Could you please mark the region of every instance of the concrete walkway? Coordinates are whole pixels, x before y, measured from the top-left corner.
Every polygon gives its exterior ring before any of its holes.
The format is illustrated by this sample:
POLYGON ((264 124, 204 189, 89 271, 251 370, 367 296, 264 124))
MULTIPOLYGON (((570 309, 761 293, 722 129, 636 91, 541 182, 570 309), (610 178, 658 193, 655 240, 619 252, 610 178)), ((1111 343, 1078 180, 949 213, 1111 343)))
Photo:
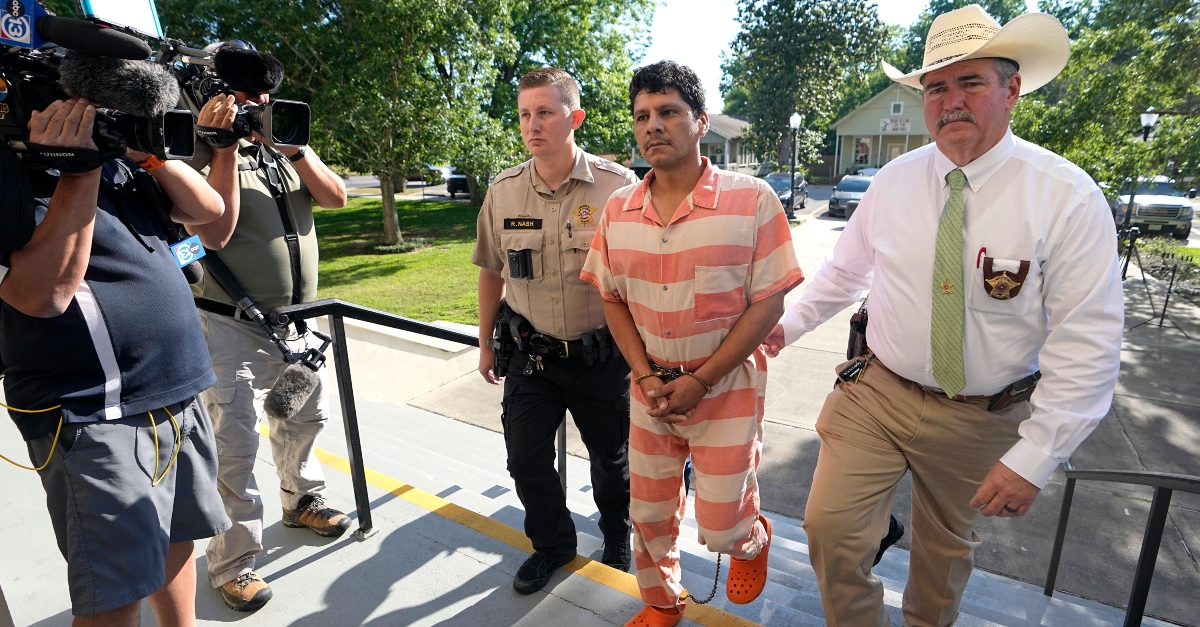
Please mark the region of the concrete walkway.
MULTIPOLYGON (((1200 476, 1200 341, 1187 341, 1179 331, 1147 325, 1126 333, 1122 354, 1122 369, 1112 412, 1072 458, 1077 468, 1157 471, 1200 476)), ((855 308, 849 308, 783 351, 769 366, 764 454, 759 476, 764 510, 802 519, 820 443, 814 424, 834 380, 834 368, 845 360, 849 318, 855 308)), ((1127 486, 1079 483, 1057 588, 1120 607, 1126 604, 1149 507, 1150 490, 1127 486)), ((978 527, 984 543, 976 553, 976 567, 1039 585, 1044 583, 1061 503, 1064 475, 1057 471, 1028 515, 1021 519, 984 519, 978 527)), ((1148 614, 1182 624, 1200 625, 1200 568, 1193 554, 1200 550, 1200 496, 1178 494, 1174 500, 1148 604, 1148 614)), ((499 432, 500 388, 485 384, 475 372, 414 400, 412 405, 499 432)), ((845 219, 827 217, 821 204, 798 213, 811 215, 791 232, 802 269, 810 276, 833 248, 845 225, 845 219)), ((1135 266, 1126 284, 1127 328, 1151 316, 1145 289, 1135 266)), ((1194 338, 1200 338, 1200 308, 1172 298, 1169 315, 1194 338)), ((910 480, 906 477, 898 490, 894 514, 908 525, 910 480)), ((587 455, 570 421, 568 448, 573 455, 587 455)), ((1156 306, 1161 310, 1165 286, 1151 278, 1148 282, 1156 306)), ((803 286, 788 296, 790 302, 802 294, 803 286)), ((899 544, 908 549, 908 535, 899 544)))

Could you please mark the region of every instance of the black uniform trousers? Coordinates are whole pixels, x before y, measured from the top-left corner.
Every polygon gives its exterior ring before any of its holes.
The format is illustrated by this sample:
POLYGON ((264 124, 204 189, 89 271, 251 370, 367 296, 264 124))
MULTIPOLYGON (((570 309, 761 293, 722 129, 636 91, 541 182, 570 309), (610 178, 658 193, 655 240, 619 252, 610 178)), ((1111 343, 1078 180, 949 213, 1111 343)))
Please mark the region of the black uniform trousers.
POLYGON ((578 540, 555 463, 555 440, 558 427, 565 418, 565 411, 570 410, 590 457, 592 490, 600 516, 599 527, 605 538, 624 542, 631 532, 629 513, 630 495, 628 461, 630 368, 620 355, 586 366, 583 357, 542 356, 543 369, 522 375, 529 358, 517 351, 511 359, 505 379, 502 421, 508 457, 508 469, 525 510, 525 531, 535 550, 557 557, 574 557, 578 540))

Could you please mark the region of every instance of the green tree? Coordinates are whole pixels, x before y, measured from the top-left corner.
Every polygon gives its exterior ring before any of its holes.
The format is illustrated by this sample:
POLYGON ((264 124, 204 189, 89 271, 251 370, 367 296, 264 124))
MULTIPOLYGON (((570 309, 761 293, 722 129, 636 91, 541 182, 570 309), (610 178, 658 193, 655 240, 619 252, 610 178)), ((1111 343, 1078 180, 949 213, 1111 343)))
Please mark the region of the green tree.
MULTIPOLYGON (((494 42, 474 59, 485 71, 459 76, 472 82, 468 85, 459 80, 447 82, 456 91, 466 89, 477 91, 484 120, 474 111, 460 111, 462 134, 457 137, 456 161, 468 172, 473 201, 480 203, 492 176, 523 157, 517 118, 517 83, 521 75, 543 66, 559 67, 571 73, 581 85, 581 105, 588 113, 587 119, 576 135, 577 142, 588 152, 624 154, 633 144, 632 126, 627 97, 628 83, 634 62, 641 58, 647 43, 641 24, 651 21, 656 0, 509 0, 503 9, 503 18, 495 22, 494 42)), ((455 53, 455 42, 447 41, 437 54, 448 59, 455 53)))
MULTIPOLYGON (((1114 190, 1126 188, 1133 177, 1164 174, 1183 179, 1200 175, 1200 101, 1200 11, 1194 3, 1181 1, 1154 2, 1156 11, 1144 11, 1145 2, 1126 0, 1099 1, 1079 26, 1070 61, 1064 71, 1050 84, 1022 98, 1014 110, 1013 132, 1062 155, 1114 190), (1153 139, 1148 145, 1141 141, 1139 113, 1152 106, 1159 110, 1189 112, 1193 115, 1164 115, 1153 139)), ((1074 12, 1068 3, 1045 3, 1042 8, 1057 9, 1065 4, 1069 14, 1081 14, 1078 4, 1091 7, 1091 3, 1076 1, 1074 12)))
POLYGON ((878 18, 875 5, 867 0, 739 0, 738 6, 741 29, 732 46, 733 52, 723 65, 728 77, 721 83, 734 112, 746 117, 751 124, 748 141, 757 154, 777 154, 781 163, 789 153, 789 118, 794 111, 804 115, 803 130, 797 141, 798 161, 807 162, 815 159, 823 142, 825 131, 840 100, 840 86, 850 77, 859 77, 878 61, 878 53, 885 43, 888 32, 878 18))
POLYGON ((223 0, 161 0, 164 21, 171 36, 196 44, 242 37, 277 56, 287 68, 287 80, 277 96, 309 102, 315 123, 313 143, 334 164, 344 171, 373 173, 379 178, 383 193, 384 245, 402 244, 393 192, 403 190, 407 173, 427 162, 448 159, 456 148, 455 139, 463 133, 458 108, 479 108, 478 94, 471 80, 458 80, 463 73, 472 74, 496 36, 496 29, 484 26, 502 17, 503 0, 478 0, 466 4, 450 0, 342 0, 335 2, 309 2, 302 0, 256 0, 234 3, 223 0))

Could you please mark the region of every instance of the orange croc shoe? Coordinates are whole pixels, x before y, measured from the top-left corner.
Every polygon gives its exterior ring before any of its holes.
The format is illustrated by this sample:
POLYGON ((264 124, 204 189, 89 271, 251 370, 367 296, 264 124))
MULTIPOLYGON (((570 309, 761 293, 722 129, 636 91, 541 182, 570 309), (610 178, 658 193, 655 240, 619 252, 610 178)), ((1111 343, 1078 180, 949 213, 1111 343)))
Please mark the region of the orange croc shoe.
POLYGON ((683 618, 683 606, 674 609, 674 613, 670 613, 671 611, 647 605, 626 623, 625 627, 672 627, 678 624, 683 618))
POLYGON ((772 538, 771 525, 761 514, 759 518, 767 534, 767 542, 755 558, 748 560, 731 558, 726 589, 728 599, 734 604, 749 604, 758 598, 764 590, 767 579, 768 555, 772 538))

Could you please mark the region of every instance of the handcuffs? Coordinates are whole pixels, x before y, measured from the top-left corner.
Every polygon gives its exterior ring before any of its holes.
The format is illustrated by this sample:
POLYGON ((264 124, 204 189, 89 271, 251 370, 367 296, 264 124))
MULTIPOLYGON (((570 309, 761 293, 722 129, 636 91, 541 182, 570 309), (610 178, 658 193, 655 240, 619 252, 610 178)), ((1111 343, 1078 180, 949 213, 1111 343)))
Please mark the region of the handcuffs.
POLYGON ((639 385, 641 381, 647 378, 654 377, 660 378, 664 383, 670 382, 683 376, 690 376, 698 382, 704 387, 706 396, 713 392, 713 386, 712 386, 692 372, 687 371, 681 366, 677 369, 670 369, 664 368, 652 361, 650 361, 651 372, 637 377, 633 382, 639 385))

